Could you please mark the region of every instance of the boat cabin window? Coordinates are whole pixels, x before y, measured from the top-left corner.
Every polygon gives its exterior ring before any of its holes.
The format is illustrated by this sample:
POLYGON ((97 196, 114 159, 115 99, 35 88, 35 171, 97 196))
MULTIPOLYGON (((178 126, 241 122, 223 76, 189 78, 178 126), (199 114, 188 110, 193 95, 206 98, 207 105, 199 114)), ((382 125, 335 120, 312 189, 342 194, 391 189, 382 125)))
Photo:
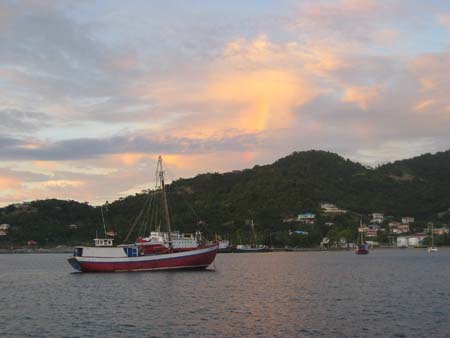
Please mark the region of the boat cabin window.
POLYGON ((95 246, 105 247, 103 246, 113 246, 113 239, 100 239, 96 238, 95 240, 94 238, 95 246))
POLYGON ((73 252, 74 257, 82 257, 83 252, 83 248, 74 248, 74 254, 73 252))
POLYGON ((136 247, 127 247, 129 248, 124 248, 126 253, 128 257, 137 257, 138 255, 138 248, 136 247))

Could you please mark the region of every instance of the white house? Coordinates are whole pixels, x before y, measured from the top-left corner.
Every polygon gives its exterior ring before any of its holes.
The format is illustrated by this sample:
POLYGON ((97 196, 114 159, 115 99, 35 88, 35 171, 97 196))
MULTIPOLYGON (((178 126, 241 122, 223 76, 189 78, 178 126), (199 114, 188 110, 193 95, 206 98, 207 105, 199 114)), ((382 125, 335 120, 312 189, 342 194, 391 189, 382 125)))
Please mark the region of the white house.
POLYGON ((329 203, 321 203, 320 207, 324 213, 337 214, 346 213, 347 211, 343 209, 338 208, 336 205, 329 203))
POLYGON ((410 230, 409 224, 400 224, 399 222, 399 224, 392 226, 390 226, 390 228, 391 232, 395 234, 399 234, 408 233, 410 230))
POLYGON ((407 248, 408 246, 408 238, 405 236, 401 236, 397 237, 397 247, 402 248, 407 248))
POLYGON ((1 224, 0 226, 0 230, 8 231, 10 227, 10 225, 5 223, 6 224, 1 224))
POLYGON ((449 234, 449 229, 444 227, 440 228, 434 228, 433 230, 433 234, 436 235, 442 235, 449 234))
POLYGON ((423 241, 423 240, 428 236, 422 233, 418 233, 408 236, 401 236, 397 237, 397 247, 417 247, 422 245, 423 241))
POLYGON ((8 229, 9 231, 10 225, 8 224, 1 224, 0 227, 0 236, 6 236, 8 233, 8 229))
POLYGON ((297 220, 302 223, 309 224, 314 224, 314 223, 316 219, 316 215, 310 212, 305 212, 307 213, 300 214, 298 215, 297 220))
POLYGON ((421 238, 420 237, 412 236, 408 236, 408 246, 411 247, 415 247, 419 246, 421 242, 421 238))
POLYGON ((414 223, 415 219, 414 217, 402 217, 402 222, 403 224, 407 224, 414 223))
POLYGON ((384 220, 384 214, 380 213, 372 213, 371 216, 372 217, 371 222, 374 223, 382 223, 384 220))

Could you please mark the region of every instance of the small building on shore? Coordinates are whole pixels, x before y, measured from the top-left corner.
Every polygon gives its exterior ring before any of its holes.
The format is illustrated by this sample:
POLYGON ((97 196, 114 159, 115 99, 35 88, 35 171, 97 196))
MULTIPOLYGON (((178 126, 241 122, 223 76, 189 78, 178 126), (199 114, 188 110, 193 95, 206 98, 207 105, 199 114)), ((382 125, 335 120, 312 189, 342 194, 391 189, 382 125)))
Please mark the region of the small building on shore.
POLYGON ((397 247, 400 248, 407 248, 408 246, 408 238, 405 236, 398 236, 397 239, 397 247))
POLYGON ((292 231, 289 231, 289 235, 295 234, 298 235, 305 235, 305 236, 309 235, 309 232, 301 230, 296 230, 292 231))
POLYGON ((449 229, 446 227, 442 227, 440 228, 434 228, 433 230, 433 234, 436 235, 444 235, 449 234, 449 229))
POLYGON ((390 227, 390 232, 396 234, 402 234, 410 232, 410 228, 409 224, 397 224, 399 225, 391 226, 390 227))
POLYGON ((76 224, 70 224, 66 226, 68 227, 66 228, 69 228, 71 230, 76 230, 78 229, 78 225, 76 224))
POLYGON ((346 211, 348 210, 338 208, 337 206, 331 203, 321 203, 320 205, 322 212, 329 214, 340 214, 348 212, 346 211))
POLYGON ((0 227, 0 236, 7 236, 8 234, 9 228, 10 230, 10 225, 8 224, 1 224, 0 227))
POLYGON ((415 222, 415 218, 413 217, 402 217, 401 222, 404 224, 408 224, 413 223, 415 222))
POLYGON ((381 224, 384 220, 384 214, 380 213, 372 213, 371 216, 371 221, 369 222, 374 223, 376 223, 381 224))
POLYGON ((412 235, 406 236, 398 236, 397 239, 397 247, 401 248, 416 247, 421 247, 425 238, 429 236, 423 233, 417 233, 412 235))
POLYGON ((380 230, 380 226, 377 224, 369 224, 368 226, 364 226, 362 229, 366 237, 371 238, 377 237, 378 231, 380 230))
POLYGON ((297 216, 297 220, 302 223, 307 224, 314 224, 316 219, 316 215, 313 213, 309 212, 305 212, 305 213, 300 214, 297 216))

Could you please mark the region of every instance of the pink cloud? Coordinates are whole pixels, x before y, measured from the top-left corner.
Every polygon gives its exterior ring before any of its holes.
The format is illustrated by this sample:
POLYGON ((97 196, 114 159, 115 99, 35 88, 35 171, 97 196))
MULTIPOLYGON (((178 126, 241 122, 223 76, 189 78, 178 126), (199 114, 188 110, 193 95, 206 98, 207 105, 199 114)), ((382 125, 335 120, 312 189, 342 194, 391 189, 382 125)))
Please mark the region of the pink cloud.
POLYGON ((356 86, 350 87, 345 89, 342 99, 343 102, 353 103, 357 105, 361 110, 367 110, 370 104, 379 98, 380 92, 380 88, 377 86, 373 87, 369 86, 356 86))
POLYGON ((439 24, 448 29, 450 29, 450 14, 447 13, 437 14, 437 20, 439 24))

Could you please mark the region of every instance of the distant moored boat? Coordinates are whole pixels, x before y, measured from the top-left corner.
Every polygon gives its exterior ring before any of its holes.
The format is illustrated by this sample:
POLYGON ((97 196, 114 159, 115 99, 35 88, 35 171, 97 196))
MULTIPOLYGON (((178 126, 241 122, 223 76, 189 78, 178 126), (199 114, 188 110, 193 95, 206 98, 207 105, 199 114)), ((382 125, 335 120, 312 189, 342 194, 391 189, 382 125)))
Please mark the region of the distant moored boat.
POLYGON ((429 253, 436 252, 438 251, 437 247, 434 247, 434 225, 432 222, 431 227, 431 247, 428 247, 428 251, 429 253))
POLYGON ((246 245, 237 245, 235 250, 234 251, 234 252, 239 253, 249 253, 266 252, 271 251, 271 249, 264 245, 257 245, 256 242, 256 236, 255 227, 252 219, 250 224, 252 232, 252 244, 246 245))
POLYGON ((355 251, 356 254, 360 255, 364 255, 369 253, 368 246, 366 242, 365 244, 364 237, 364 227, 363 229, 362 224, 360 221, 360 226, 358 229, 359 234, 357 243, 357 247, 355 251))

